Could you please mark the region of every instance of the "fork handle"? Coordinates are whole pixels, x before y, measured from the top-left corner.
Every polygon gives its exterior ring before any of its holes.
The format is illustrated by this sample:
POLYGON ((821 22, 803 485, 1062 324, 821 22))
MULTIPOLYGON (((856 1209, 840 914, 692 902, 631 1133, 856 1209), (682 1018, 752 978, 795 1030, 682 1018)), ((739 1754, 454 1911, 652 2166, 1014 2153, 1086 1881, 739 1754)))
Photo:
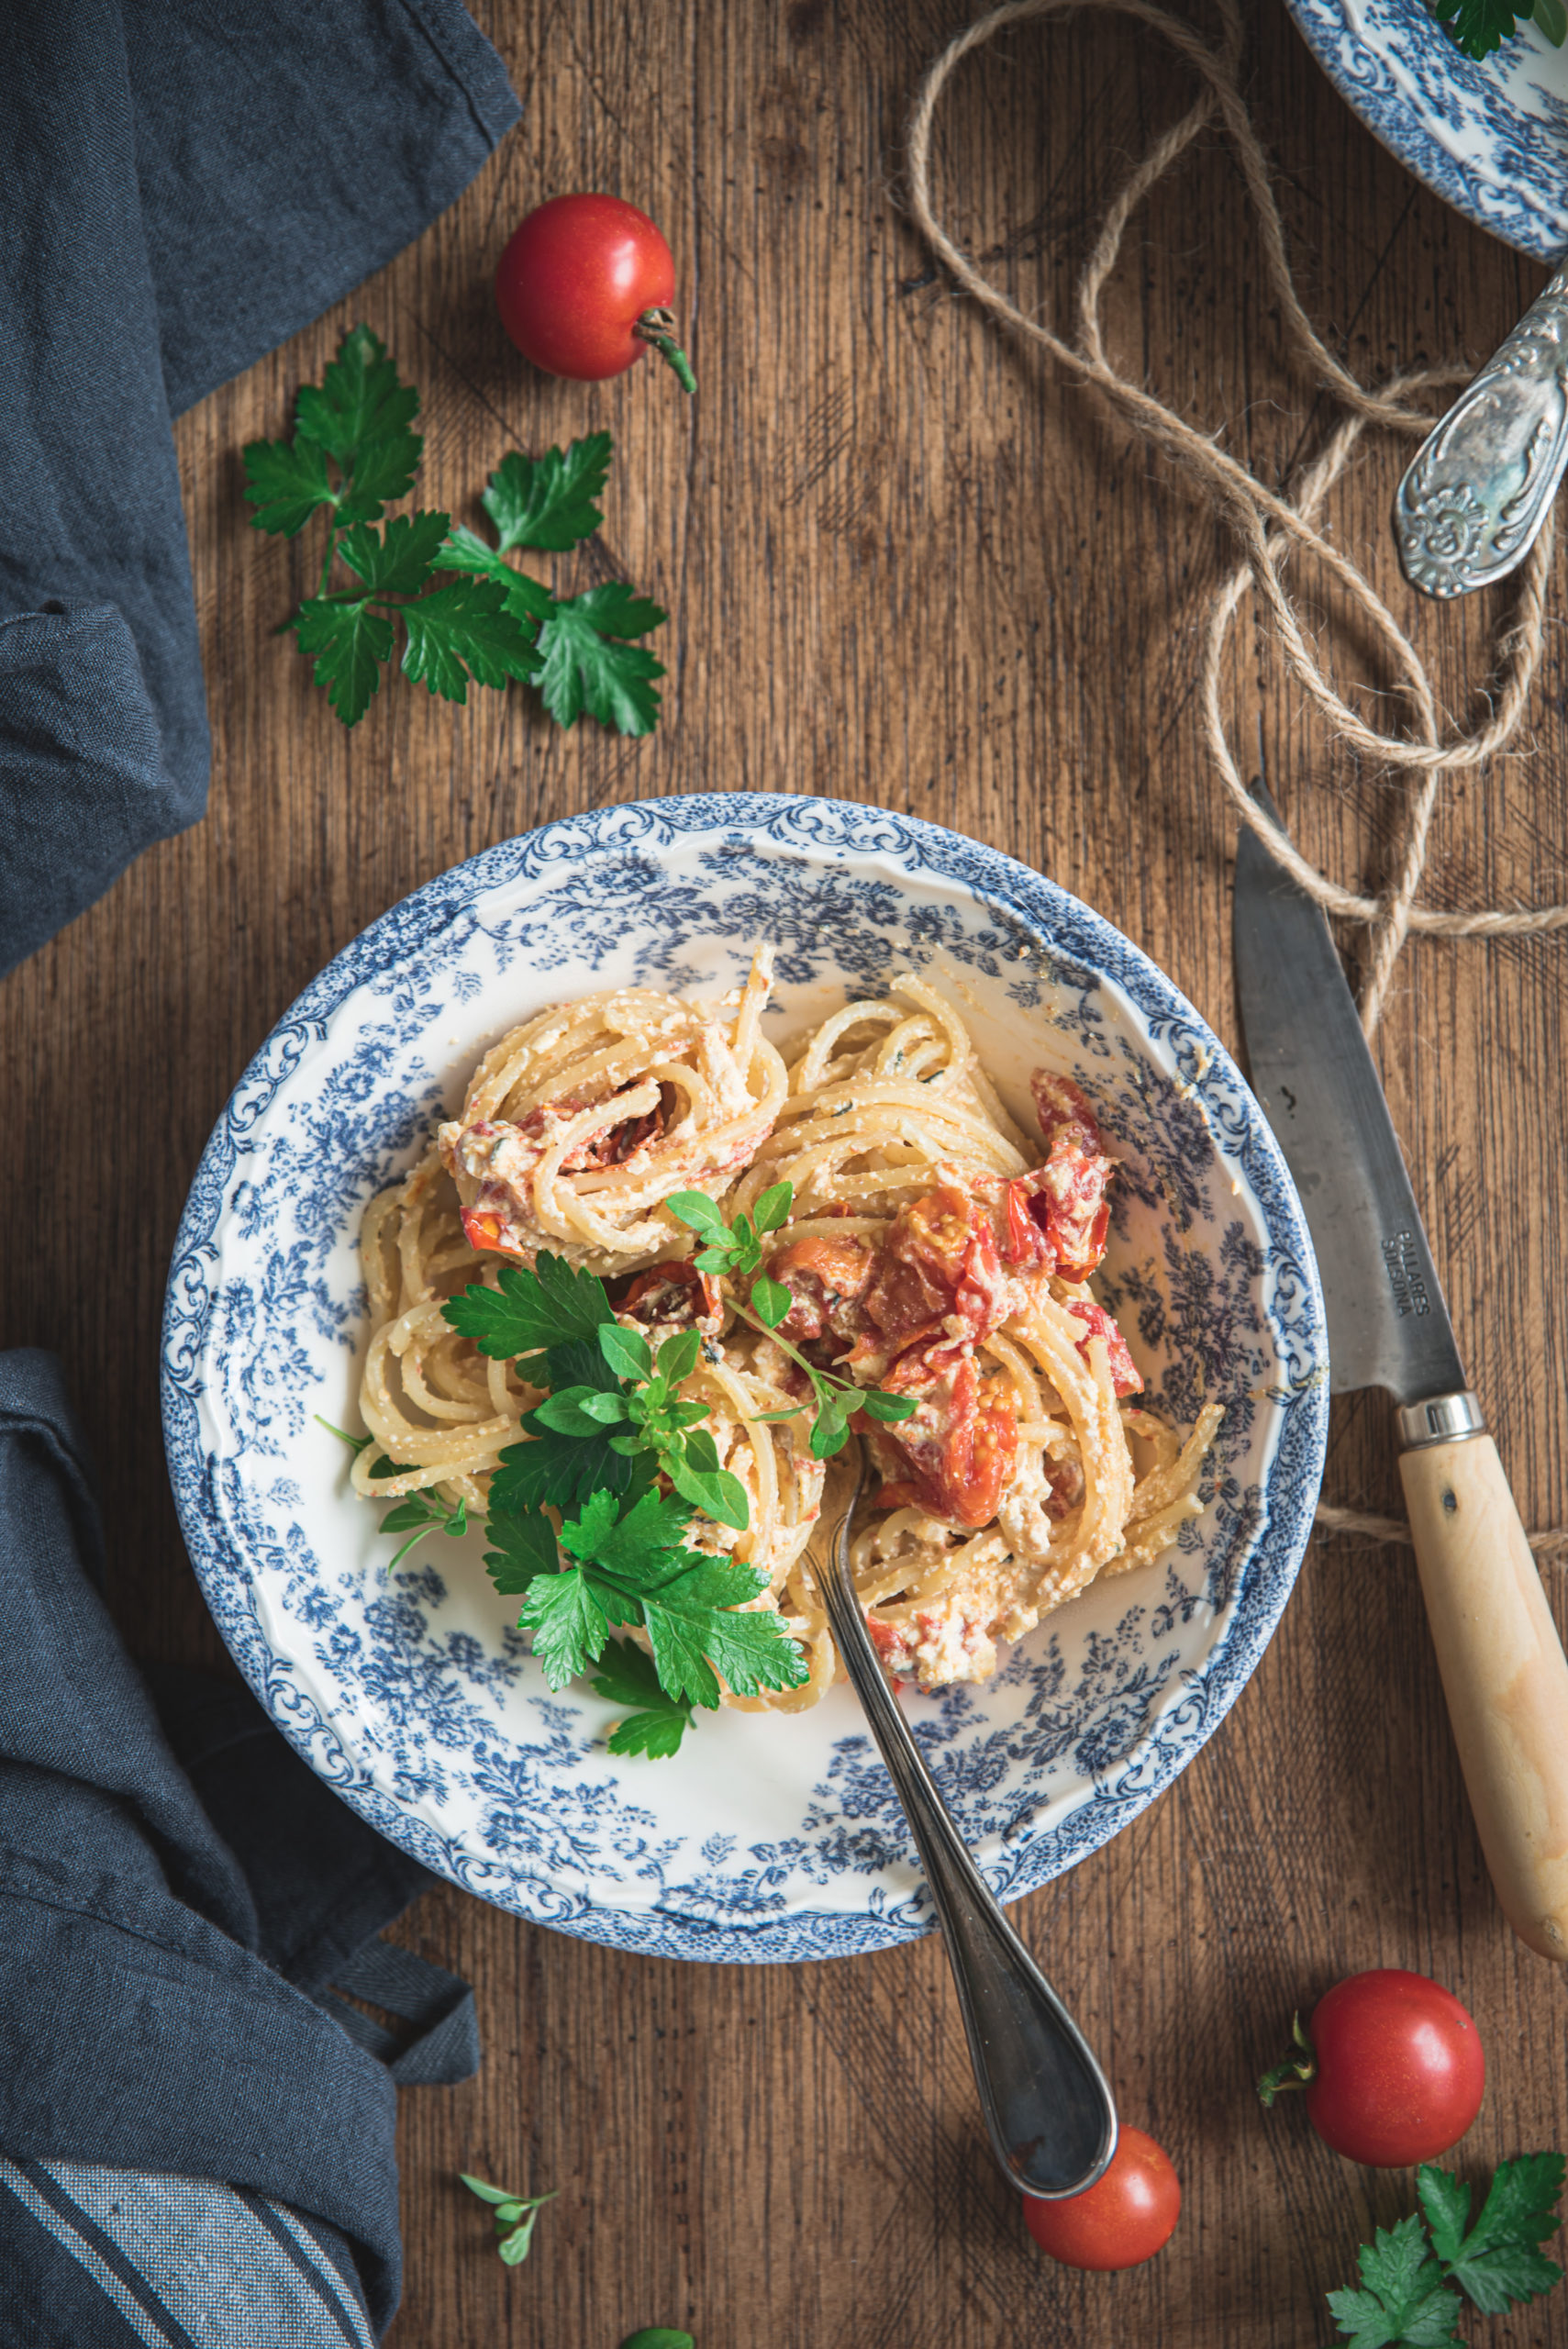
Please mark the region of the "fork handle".
POLYGON ((1454 1737, 1484 1854, 1501 1906, 1516 1933, 1532 1949, 1559 1963, 1568 1960, 1568 1662, 1495 1443, 1487 1433, 1403 1452, 1399 1462, 1422 1586, 1454 1737))
POLYGON ((1044 2199, 1084 2191, 1108 2166, 1117 2143, 1117 2120, 1109 2089, 1083 2036, 1004 1916, 951 1819, 882 1670, 847 1574, 834 1564, 820 1578, 835 1641, 908 1820, 950 1958, 987 2130, 998 2161, 1016 2188, 1044 2199))

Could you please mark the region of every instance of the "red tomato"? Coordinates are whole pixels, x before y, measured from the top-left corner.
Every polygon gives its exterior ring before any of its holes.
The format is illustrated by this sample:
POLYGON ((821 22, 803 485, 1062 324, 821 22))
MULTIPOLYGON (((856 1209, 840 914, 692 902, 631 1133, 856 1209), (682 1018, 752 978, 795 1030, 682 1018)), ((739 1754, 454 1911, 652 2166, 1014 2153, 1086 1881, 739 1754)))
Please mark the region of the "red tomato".
POLYGON ((569 195, 550 200, 526 217, 508 241, 496 272, 496 298, 506 331, 523 354, 546 371, 574 380, 599 380, 621 373, 643 356, 649 343, 632 331, 647 312, 666 308, 674 295, 675 276, 673 254, 655 224, 636 206, 605 195, 569 195))
POLYGON ((1178 2221, 1183 2195, 1173 2165, 1161 2146, 1140 2130, 1123 2127, 1112 2162, 1104 2176, 1085 2192, 1057 2202, 1026 2198, 1023 2210, 1029 2230, 1043 2250, 1062 2263, 1082 2269, 1106 2271, 1130 2267, 1151 2258, 1170 2238, 1178 2221))
POLYGON ((1420 1975, 1397 1969, 1374 1969, 1342 1980, 1319 2000, 1307 2024, 1318 2068, 1304 2091, 1308 2118, 1323 2142, 1346 2157, 1374 2166, 1404 2166, 1433 2159, 1457 2143, 1475 2120, 1485 2094, 1485 2061, 1477 2029, 1468 2011, 1449 1991, 1420 1975))

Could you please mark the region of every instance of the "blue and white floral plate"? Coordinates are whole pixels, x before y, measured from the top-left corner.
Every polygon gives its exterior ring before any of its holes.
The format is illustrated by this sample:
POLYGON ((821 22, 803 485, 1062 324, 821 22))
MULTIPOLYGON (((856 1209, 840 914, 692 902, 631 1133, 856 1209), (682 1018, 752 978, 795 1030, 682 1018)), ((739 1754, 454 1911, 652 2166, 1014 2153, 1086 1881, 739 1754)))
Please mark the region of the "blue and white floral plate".
POLYGON ((1568 249, 1568 49, 1556 50, 1531 24, 1483 61, 1465 58, 1421 0, 1285 0, 1293 17, 1331 81, 1370 129, 1423 182, 1468 217, 1536 260, 1555 263, 1568 249))
POLYGON ((602 1744, 611 1709, 586 1692, 552 1696, 481 1566, 482 1536, 431 1540, 389 1578, 378 1511, 350 1495, 342 1449, 314 1415, 352 1427, 364 1321, 356 1230, 366 1198, 416 1157, 433 1119, 457 1108, 471 1066, 497 1034, 550 1002, 617 983, 719 990, 740 980, 759 937, 777 946, 779 1040, 909 965, 955 990, 989 1067, 1021 1118, 1034 1064, 1067 1069, 1099 1107, 1125 1165, 1106 1282, 1160 1407, 1186 1422, 1208 1396, 1227 1405, 1203 1514, 1161 1563, 1094 1588, 1021 1642, 993 1683, 906 1700, 930 1764, 997 1893, 1009 1899, 1047 1881, 1128 1824, 1198 1751, 1252 1671, 1285 1603, 1309 1532, 1323 1459, 1329 1398, 1321 1297, 1299 1202, 1253 1098, 1198 1014, 1134 946, 1069 895, 1007 858, 929 823, 817 797, 730 794, 602 809, 497 845, 396 906, 337 958, 286 1014, 243 1076, 203 1157, 179 1235, 167 1298, 161 1379, 167 1444, 184 1534, 210 1607, 246 1677, 296 1749, 357 1811, 436 1871, 525 1917, 611 1946, 684 1958, 785 1961, 882 1948, 929 1930, 929 1912, 899 1809, 847 1687, 799 1718, 707 1715, 673 1761, 616 1760, 602 1744))

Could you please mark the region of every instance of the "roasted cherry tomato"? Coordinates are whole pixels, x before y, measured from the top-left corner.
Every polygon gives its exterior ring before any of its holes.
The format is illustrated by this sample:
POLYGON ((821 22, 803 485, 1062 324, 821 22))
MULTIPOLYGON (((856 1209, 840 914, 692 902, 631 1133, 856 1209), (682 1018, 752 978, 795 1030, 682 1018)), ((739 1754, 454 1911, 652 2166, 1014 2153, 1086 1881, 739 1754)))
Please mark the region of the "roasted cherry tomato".
POLYGON ((1062 2200, 1024 2199, 1024 2214, 1029 2230, 1043 2250, 1063 2264, 1082 2269, 1106 2271, 1130 2267, 1151 2258, 1170 2238, 1178 2221, 1182 2199, 1179 2180, 1170 2158, 1157 2143, 1136 2128, 1123 2127, 1112 2162, 1104 2176, 1085 2192, 1062 2200))
POLYGON ((651 345, 668 360, 688 390, 695 390, 689 365, 674 341, 674 263, 669 247, 655 224, 635 206, 605 195, 570 195, 551 199, 526 217, 508 241, 496 272, 496 299, 506 331, 523 354, 548 372, 574 380, 601 380, 628 370, 651 345))
POLYGON ((1318 2135, 1336 2152, 1368 2165, 1396 2167, 1430 2161, 1451 2147, 1469 2129, 1481 2108, 1485 2087, 1485 2060, 1474 2020, 1451 1993, 1424 1976, 1398 1969, 1373 1969, 1340 1981, 1317 2003, 1305 2032, 1296 2020, 1297 2055, 1259 2083, 1265 2104, 1279 2088, 1303 2087, 1307 2115, 1318 2135))

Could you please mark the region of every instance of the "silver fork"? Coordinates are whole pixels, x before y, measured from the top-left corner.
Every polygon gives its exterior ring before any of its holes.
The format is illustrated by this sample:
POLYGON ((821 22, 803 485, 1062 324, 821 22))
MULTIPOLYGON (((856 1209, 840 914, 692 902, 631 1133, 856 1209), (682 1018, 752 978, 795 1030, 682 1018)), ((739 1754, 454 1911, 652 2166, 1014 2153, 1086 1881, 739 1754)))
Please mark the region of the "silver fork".
POLYGON ((1056 2199, 1082 2192, 1104 2173, 1116 2150, 1118 2123, 1109 2087, 1080 2032, 1002 1913, 942 1800, 883 1673, 853 1589, 850 1563, 851 1531, 867 1471, 863 1446, 858 1446, 855 1487, 833 1541, 822 1588, 834 1639, 906 1812, 951 1965, 986 2127, 996 2159, 1012 2185, 1029 2197, 1056 2199))

